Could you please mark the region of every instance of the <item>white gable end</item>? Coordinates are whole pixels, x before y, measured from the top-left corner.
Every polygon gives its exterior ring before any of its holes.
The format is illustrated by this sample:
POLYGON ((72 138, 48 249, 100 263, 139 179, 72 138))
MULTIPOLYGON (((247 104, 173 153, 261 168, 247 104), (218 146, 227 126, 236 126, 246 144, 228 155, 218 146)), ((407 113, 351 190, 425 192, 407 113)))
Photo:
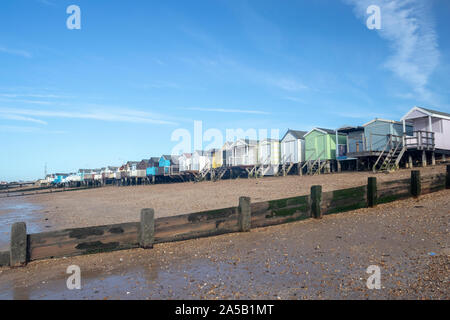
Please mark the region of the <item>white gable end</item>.
POLYGON ((289 133, 283 138, 282 142, 293 141, 297 140, 296 136, 295 138, 291 133, 289 133))

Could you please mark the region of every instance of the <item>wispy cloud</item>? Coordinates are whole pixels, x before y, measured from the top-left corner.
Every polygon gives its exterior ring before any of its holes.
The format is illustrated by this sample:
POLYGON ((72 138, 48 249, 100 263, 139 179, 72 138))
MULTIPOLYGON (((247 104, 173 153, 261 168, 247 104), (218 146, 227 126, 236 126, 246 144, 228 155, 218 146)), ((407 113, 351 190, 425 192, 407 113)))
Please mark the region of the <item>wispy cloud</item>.
POLYGON ((257 110, 252 110, 238 109, 218 108, 204 108, 196 107, 192 107, 190 108, 186 108, 187 110, 200 111, 211 112, 230 113, 236 113, 255 114, 269 114, 271 113, 263 111, 257 110))
POLYGON ((49 101, 43 100, 35 100, 25 99, 7 98, 1 98, 1 95, 0 97, 0 101, 5 102, 26 103, 25 104, 45 105, 50 105, 55 103, 49 101))
POLYGON ((48 110, 25 109, 5 108, 0 108, 0 113, 11 115, 19 115, 41 117, 76 119, 88 119, 101 121, 116 122, 139 123, 144 123, 166 125, 176 125, 176 122, 164 120, 156 118, 154 114, 147 112, 136 110, 120 108, 121 109, 112 108, 94 109, 83 111, 48 110))
POLYGON ((425 100, 429 100, 432 96, 431 92, 427 89, 429 78, 438 65, 439 61, 440 53, 438 49, 437 37, 434 27, 434 23, 430 13, 430 1, 414 0, 401 0, 397 1, 387 0, 343 0, 346 2, 355 6, 355 11, 358 16, 364 18, 364 24, 366 19, 366 10, 368 6, 374 4, 380 6, 381 12, 381 30, 378 31, 380 36, 388 41, 393 51, 393 55, 389 57, 384 66, 392 71, 398 77, 406 82, 411 86, 418 96, 425 100))
POLYGON ((45 121, 33 118, 15 114, 7 113, 2 113, 0 110, 0 119, 12 120, 19 121, 31 122, 35 123, 42 124, 46 125, 47 123, 45 121))
POLYGON ((0 46, 0 52, 13 55, 20 56, 26 58, 30 58, 33 56, 28 51, 16 49, 7 48, 7 47, 0 46))

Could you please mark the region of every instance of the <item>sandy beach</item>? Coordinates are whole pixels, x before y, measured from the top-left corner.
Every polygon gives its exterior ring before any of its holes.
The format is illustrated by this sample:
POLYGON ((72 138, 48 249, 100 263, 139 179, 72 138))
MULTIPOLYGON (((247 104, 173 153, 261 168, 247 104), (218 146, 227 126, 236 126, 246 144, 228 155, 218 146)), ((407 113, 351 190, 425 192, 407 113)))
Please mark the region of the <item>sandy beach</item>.
MULTIPOLYGON (((309 194, 311 185, 323 185, 323 191, 334 190, 367 184, 368 176, 376 176, 379 182, 410 177, 410 170, 404 169, 390 174, 366 172, 351 172, 313 176, 266 177, 259 179, 248 179, 222 180, 217 182, 179 183, 121 187, 111 186, 84 190, 0 199, 0 223, 4 215, 11 212, 1 209, 22 204, 28 204, 34 206, 33 215, 34 223, 40 226, 42 230, 52 230, 64 228, 120 223, 139 220, 140 210, 144 208, 154 208, 156 217, 167 216, 226 207, 237 205, 239 196, 249 196, 255 202, 309 194)), ((445 172, 446 167, 442 165, 433 167, 421 168, 421 176, 432 175, 445 172)))
POLYGON ((158 244, 151 250, 138 249, 32 262, 22 269, 0 268, 0 299, 234 299, 449 299, 450 245, 448 236, 450 211, 450 190, 445 190, 425 195, 418 199, 411 198, 369 208, 327 216, 320 220, 312 219, 238 233, 171 243, 158 244), (68 290, 66 286, 67 275, 66 270, 69 265, 80 266, 82 286, 80 290, 68 290), (381 274, 381 290, 369 290, 365 282, 369 276, 365 270, 371 265, 379 266, 381 274))

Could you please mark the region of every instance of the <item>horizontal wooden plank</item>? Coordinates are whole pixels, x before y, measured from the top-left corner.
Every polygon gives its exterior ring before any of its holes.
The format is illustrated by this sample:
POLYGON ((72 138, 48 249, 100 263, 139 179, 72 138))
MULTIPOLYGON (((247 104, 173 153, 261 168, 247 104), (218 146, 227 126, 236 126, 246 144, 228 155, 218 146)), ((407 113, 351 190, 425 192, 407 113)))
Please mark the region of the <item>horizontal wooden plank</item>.
POLYGON ((33 234, 29 235, 30 244, 29 248, 30 260, 44 259, 53 257, 72 256, 100 252, 118 250, 137 247, 138 243, 139 223, 137 222, 80 228, 76 228, 33 234))
POLYGON ((355 187, 326 192, 322 193, 322 197, 321 210, 324 215, 337 213, 344 212, 361 208, 367 207, 367 195, 366 186, 361 186, 359 187, 355 187))
POLYGON ((252 216, 251 223, 251 228, 265 227, 275 225, 296 221, 307 219, 311 217, 310 209, 306 211, 296 210, 293 214, 285 216, 274 216, 268 217, 260 215, 258 216, 252 216))
POLYGON ((252 213, 251 222, 252 228, 268 226, 305 219, 310 217, 311 213, 310 214, 309 196, 300 196, 296 197, 292 197, 288 198, 256 203, 251 204, 252 213))
POLYGON ((155 219, 155 230, 162 230, 162 229, 179 225, 184 225, 190 223, 198 223, 204 221, 212 220, 217 219, 223 219, 235 215, 237 212, 237 207, 231 207, 227 208, 224 208, 193 213, 184 214, 180 215, 167 217, 163 217, 155 219))
POLYGON ((421 180, 421 184, 422 194, 426 194, 434 192, 445 189, 446 181, 446 174, 441 174, 429 176, 424 176, 421 180))
POLYGON ((387 190, 400 189, 404 189, 409 190, 411 184, 411 180, 409 179, 404 179, 402 180, 394 181, 384 182, 377 184, 377 188, 378 192, 387 190))
POLYGON ((211 219, 193 223, 193 222, 183 225, 177 225, 160 230, 161 229, 155 229, 155 243, 171 242, 215 235, 233 232, 238 232, 238 224, 237 215, 234 216, 230 216, 222 219, 211 219))

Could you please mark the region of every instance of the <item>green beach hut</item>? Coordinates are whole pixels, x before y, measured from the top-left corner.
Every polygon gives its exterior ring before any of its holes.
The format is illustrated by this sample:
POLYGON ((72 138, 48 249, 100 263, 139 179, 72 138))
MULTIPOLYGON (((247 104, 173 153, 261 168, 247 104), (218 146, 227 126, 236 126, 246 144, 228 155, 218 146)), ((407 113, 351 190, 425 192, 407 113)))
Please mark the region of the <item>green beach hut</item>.
MULTIPOLYGON (((336 160, 336 131, 334 130, 322 128, 314 128, 304 135, 305 143, 305 160, 307 161, 311 160, 313 161, 318 159, 323 160, 336 160)), ((347 136, 338 132, 338 158, 345 157, 346 153, 347 143, 347 136)))

